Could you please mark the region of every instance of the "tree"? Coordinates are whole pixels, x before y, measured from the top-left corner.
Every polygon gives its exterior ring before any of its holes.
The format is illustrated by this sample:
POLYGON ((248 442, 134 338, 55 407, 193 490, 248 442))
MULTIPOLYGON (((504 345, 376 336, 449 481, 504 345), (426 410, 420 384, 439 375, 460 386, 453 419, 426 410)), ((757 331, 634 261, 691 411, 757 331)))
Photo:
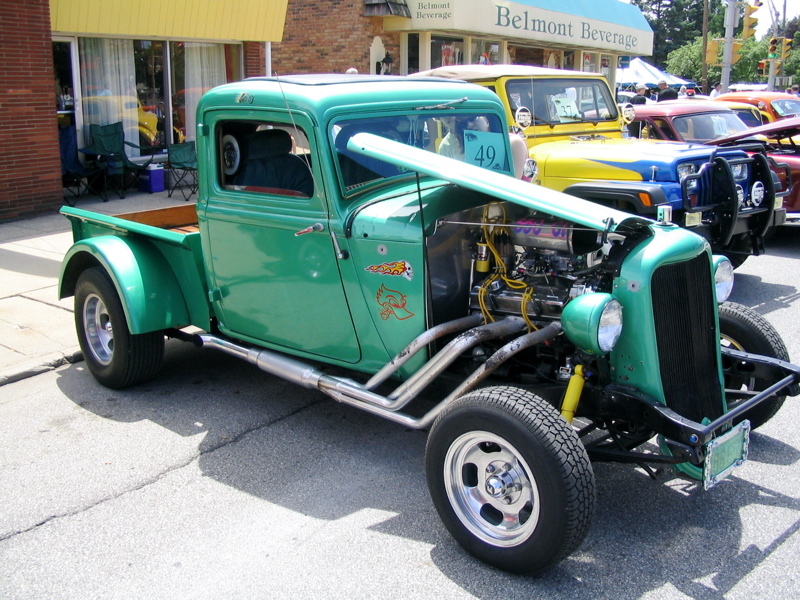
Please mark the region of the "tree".
MULTIPOLYGON (((693 43, 696 38, 702 36, 703 0, 631 0, 631 4, 638 6, 654 32, 653 53, 651 61, 660 68, 665 68, 670 53, 693 43)), ((724 9, 723 0, 709 0, 709 29, 710 37, 721 37, 724 33, 724 9)))
MULTIPOLYGON (((767 59, 769 40, 765 37, 758 41, 752 38, 746 40, 741 50, 741 59, 732 66, 730 78, 731 82, 754 83, 766 83, 766 76, 759 76, 757 72, 758 62, 767 59)), ((699 82, 701 77, 702 61, 702 38, 698 37, 693 42, 675 50, 670 53, 667 61, 666 70, 670 73, 682 78, 699 82)), ((800 72, 800 52, 792 51, 782 67, 782 75, 795 75, 800 72)), ((719 81, 721 77, 721 66, 708 66, 708 81, 719 81)), ((800 44, 800 31, 798 31, 795 38, 794 44, 800 44)), ((720 59, 722 55, 722 49, 720 49, 720 59)))

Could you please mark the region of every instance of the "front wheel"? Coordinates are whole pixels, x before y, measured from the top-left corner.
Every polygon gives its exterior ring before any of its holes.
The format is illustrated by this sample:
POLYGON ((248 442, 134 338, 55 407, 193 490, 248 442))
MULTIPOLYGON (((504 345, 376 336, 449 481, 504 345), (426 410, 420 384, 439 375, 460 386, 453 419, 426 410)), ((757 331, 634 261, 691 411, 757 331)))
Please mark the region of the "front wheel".
MULTIPOLYGON (((779 334, 769 322, 750 308, 737 303, 725 302, 719 306, 720 340, 722 346, 749 353, 767 356, 789 362, 788 352, 779 334)), ((723 357, 723 371, 725 388, 729 390, 755 392, 764 390, 774 382, 755 378, 736 369, 730 359, 723 357)), ((763 425, 777 413, 785 399, 785 395, 772 397, 746 412, 737 422, 746 419, 750 420, 753 429, 763 425)), ((734 407, 735 403, 729 403, 729 408, 734 407)))
POLYGON ((164 352, 164 334, 160 331, 134 335, 130 333, 120 299, 113 284, 104 270, 98 266, 86 270, 79 277, 76 285, 74 313, 79 344, 90 372, 104 386, 114 389, 121 389, 151 379, 160 369, 164 352))
POLYGON ((426 450, 426 472, 431 496, 442 521, 459 544, 479 559, 498 568, 517 573, 537 574, 556 564, 579 547, 589 530, 595 502, 594 475, 586 452, 577 435, 552 405, 529 391, 511 387, 491 387, 472 392, 455 401, 443 411, 431 429, 426 450))

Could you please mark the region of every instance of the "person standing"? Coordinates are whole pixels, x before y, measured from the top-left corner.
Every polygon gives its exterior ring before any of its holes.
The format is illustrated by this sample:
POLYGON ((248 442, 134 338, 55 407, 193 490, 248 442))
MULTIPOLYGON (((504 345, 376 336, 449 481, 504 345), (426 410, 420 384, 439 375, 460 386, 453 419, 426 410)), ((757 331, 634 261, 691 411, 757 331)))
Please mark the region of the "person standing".
MULTIPOLYGON (((638 83, 636 87, 636 94, 631 98, 630 103, 634 105, 639 105, 646 104, 648 100, 646 95, 647 87, 645 83, 638 83)), ((638 121, 633 121, 627 125, 629 136, 634 137, 640 137, 642 125, 642 122, 638 121)))
POLYGON ((668 86, 666 80, 663 79, 658 82, 658 86, 660 91, 658 95, 657 101, 662 102, 660 101, 673 100, 678 99, 678 94, 676 90, 668 86))
POLYGON ((710 94, 710 98, 714 98, 720 95, 721 93, 721 83, 716 83, 713 89, 710 94))

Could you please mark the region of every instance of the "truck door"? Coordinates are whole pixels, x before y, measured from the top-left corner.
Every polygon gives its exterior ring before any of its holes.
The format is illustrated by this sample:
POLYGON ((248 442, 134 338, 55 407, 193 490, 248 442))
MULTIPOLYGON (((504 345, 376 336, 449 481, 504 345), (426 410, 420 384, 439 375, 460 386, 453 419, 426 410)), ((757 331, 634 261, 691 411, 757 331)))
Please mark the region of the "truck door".
POLYGON ((216 167, 213 181, 209 181, 207 198, 198 202, 211 297, 222 331, 238 338, 350 363, 359 362, 360 350, 344 291, 330 232, 321 173, 310 123, 295 113, 292 120, 280 115, 268 119, 211 119, 209 135, 216 167))

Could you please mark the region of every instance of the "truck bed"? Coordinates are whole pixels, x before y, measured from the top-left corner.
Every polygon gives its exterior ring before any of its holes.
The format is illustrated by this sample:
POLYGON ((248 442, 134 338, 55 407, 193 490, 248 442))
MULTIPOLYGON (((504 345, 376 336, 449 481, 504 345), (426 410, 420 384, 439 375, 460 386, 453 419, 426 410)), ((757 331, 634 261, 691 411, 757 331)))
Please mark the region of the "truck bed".
POLYGON ((194 203, 164 208, 127 213, 111 216, 91 211, 68 207, 62 207, 61 212, 72 221, 74 241, 98 235, 112 234, 116 231, 123 231, 169 242, 184 245, 186 236, 198 234, 198 220, 194 203))
POLYGON ((210 317, 198 220, 194 203, 165 208, 128 213, 112 216, 70 207, 62 207, 61 212, 70 220, 75 243, 68 253, 60 285, 60 297, 72 296, 77 277, 86 264, 81 256, 104 257, 106 264, 126 264, 125 268, 115 270, 112 277, 120 279, 118 287, 122 289, 137 289, 140 285, 138 269, 142 269, 150 278, 159 277, 163 288, 171 288, 173 293, 169 300, 173 305, 148 304, 146 309, 158 314, 171 315, 171 306, 184 305, 189 320, 162 319, 158 326, 182 327, 191 325, 207 329, 210 317), (107 237, 119 237, 130 249, 130 261, 114 262, 120 246, 108 242, 107 237))
POLYGON ((198 226, 198 221, 194 203, 172 207, 127 213, 117 215, 117 217, 122 219, 182 233, 193 233, 199 231, 198 226))

